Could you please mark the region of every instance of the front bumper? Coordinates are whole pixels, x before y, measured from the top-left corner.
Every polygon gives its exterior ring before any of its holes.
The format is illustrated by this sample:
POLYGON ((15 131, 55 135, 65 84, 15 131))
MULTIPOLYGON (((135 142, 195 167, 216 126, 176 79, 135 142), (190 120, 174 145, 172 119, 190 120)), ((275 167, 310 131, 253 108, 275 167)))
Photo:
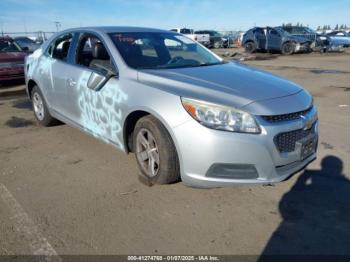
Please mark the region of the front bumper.
POLYGON ((312 45, 313 44, 307 43, 301 43, 303 44, 297 43, 295 47, 295 52, 306 52, 311 50, 312 48, 311 44, 312 45))
MULTIPOLYGON (((182 181, 188 185, 198 187, 219 187, 237 184, 268 184, 282 181, 302 169, 311 162, 316 159, 316 151, 301 161, 300 154, 300 148, 296 147, 293 152, 284 153, 280 153, 275 144, 274 137, 278 134, 304 128, 304 123, 300 120, 296 120, 277 123, 269 123, 262 119, 257 119, 262 129, 262 134, 247 134, 213 130, 205 127, 193 120, 176 127, 173 131, 175 136, 179 154, 182 181), (228 165, 247 166, 254 167, 257 173, 256 177, 238 178, 209 177, 208 174, 213 166, 219 164, 228 165)), ((318 138, 318 122, 317 119, 312 128, 316 138, 318 138)), ((308 114, 316 114, 316 109, 314 109, 308 114)))

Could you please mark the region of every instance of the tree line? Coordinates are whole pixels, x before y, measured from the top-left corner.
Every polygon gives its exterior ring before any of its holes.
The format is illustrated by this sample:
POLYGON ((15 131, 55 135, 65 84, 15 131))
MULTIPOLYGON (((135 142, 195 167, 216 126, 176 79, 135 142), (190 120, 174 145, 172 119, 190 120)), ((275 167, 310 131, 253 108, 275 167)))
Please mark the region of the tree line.
MULTIPOLYGON (((318 31, 333 30, 346 30, 350 29, 346 24, 340 24, 342 25, 336 24, 337 25, 333 28, 329 25, 322 25, 324 26, 319 25, 316 30, 318 31)), ((291 23, 283 23, 282 26, 284 27, 293 26, 293 24, 291 23)), ((304 26, 303 24, 298 22, 295 26, 299 27, 303 27, 304 26)), ((309 27, 309 25, 307 25, 305 26, 309 27)))

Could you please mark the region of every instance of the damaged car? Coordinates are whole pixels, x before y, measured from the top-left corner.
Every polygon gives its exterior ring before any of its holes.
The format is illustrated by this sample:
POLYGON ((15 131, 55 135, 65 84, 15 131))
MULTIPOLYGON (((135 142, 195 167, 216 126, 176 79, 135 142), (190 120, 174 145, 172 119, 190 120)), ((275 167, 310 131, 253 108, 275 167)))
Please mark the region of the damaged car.
POLYGON ((254 27, 246 32, 243 37, 242 43, 244 47, 246 52, 251 53, 258 51, 276 52, 280 52, 284 55, 290 55, 294 53, 301 52, 311 52, 312 50, 311 46, 313 41, 305 37, 301 36, 294 36, 289 33, 280 27, 254 27))
POLYGON ((25 71, 27 93, 32 102, 35 117, 42 126, 52 125, 57 119, 100 139, 126 153, 134 153, 142 178, 148 180, 150 184, 164 184, 176 182, 180 179, 187 185, 198 187, 217 187, 238 184, 266 184, 283 181, 305 167, 316 158, 318 135, 318 124, 317 109, 310 94, 301 86, 266 72, 237 63, 227 62, 200 44, 179 33, 149 28, 125 27, 90 27, 65 30, 56 34, 26 59, 25 71))
POLYGON ((346 47, 350 47, 350 33, 349 33, 342 31, 335 31, 333 32, 327 34, 327 35, 329 38, 332 45, 336 45, 346 47))

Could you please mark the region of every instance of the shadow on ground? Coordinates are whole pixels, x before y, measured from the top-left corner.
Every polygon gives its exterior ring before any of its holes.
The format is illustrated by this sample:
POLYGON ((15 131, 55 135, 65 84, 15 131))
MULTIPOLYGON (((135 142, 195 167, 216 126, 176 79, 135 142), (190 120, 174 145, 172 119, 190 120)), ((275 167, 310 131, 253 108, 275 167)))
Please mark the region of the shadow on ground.
POLYGON ((283 196, 279 204, 279 209, 283 220, 268 242, 259 261, 266 261, 270 257, 265 255, 304 255, 308 254, 313 255, 339 255, 350 254, 350 181, 342 174, 343 166, 342 160, 335 156, 327 156, 321 161, 322 170, 306 170, 299 178, 290 191, 283 196))
POLYGON ((12 116, 5 124, 10 127, 13 128, 19 128, 26 127, 34 125, 34 122, 31 120, 29 120, 19 117, 12 116))
POLYGON ((22 98, 24 99, 19 99, 13 102, 12 106, 15 108, 21 109, 25 109, 32 110, 32 102, 27 98, 22 98))

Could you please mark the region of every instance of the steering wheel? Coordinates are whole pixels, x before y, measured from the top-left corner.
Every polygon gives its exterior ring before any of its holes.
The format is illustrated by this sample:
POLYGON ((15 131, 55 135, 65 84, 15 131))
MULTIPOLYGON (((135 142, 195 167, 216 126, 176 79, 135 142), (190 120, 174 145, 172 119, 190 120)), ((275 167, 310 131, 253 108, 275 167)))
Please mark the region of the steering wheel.
POLYGON ((180 56, 176 56, 172 58, 168 61, 167 65, 168 64, 174 64, 181 60, 184 60, 184 58, 180 56))

